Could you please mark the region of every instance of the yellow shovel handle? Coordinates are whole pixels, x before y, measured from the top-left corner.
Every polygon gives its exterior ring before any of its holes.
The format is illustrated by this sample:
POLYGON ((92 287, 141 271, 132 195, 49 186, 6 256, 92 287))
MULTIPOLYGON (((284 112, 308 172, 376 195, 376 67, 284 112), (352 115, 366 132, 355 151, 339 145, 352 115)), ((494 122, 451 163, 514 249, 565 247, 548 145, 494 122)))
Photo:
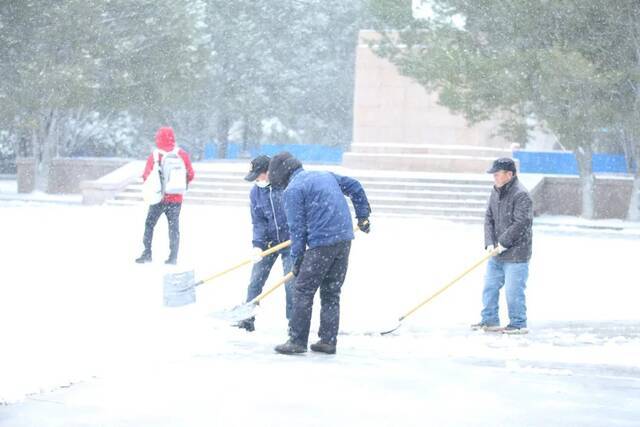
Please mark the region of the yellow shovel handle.
POLYGON ((294 276, 292 272, 289 272, 275 283, 272 287, 262 293, 258 296, 253 299, 249 304, 256 304, 258 303, 265 298, 279 287, 288 281, 294 276))
MULTIPOLYGON (((197 286, 222 276, 241 267, 254 262, 254 259, 248 258, 233 266, 229 268, 204 279, 203 279, 195 285, 197 286)), ((272 254, 278 251, 291 245, 291 240, 287 240, 264 251, 259 255, 262 257, 272 254)))
MULTIPOLYGON (((198 286, 222 276, 228 273, 246 265, 254 262, 254 259, 248 258, 229 268, 213 275, 203 279, 196 283, 195 286, 198 286)), ((280 250, 288 247, 292 244, 292 240, 287 240, 276 245, 262 252, 259 256, 264 257, 270 255, 280 250)), ((358 231, 358 226, 354 227, 354 231, 358 231)))
POLYGON ((261 257, 264 257, 271 254, 276 252, 289 246, 292 244, 292 240, 287 240, 266 250, 261 253, 261 257))
POLYGON ((424 305, 431 301, 465 276, 493 256, 498 254, 498 249, 496 248, 485 255, 479 260, 440 289, 429 297, 421 302, 410 310, 405 314, 398 319, 401 321, 412 314, 424 305))
MULTIPOLYGON (((256 304, 266 297, 274 291, 279 287, 294 277, 293 272, 290 272, 280 279, 270 288, 262 293, 251 301, 250 300, 249 304, 256 304)), ((291 241, 287 241, 271 248, 267 251, 263 252, 263 257, 266 253, 266 252, 278 250, 285 247, 289 246, 291 243, 291 241)), ((358 227, 354 227, 354 231, 358 231, 358 227)))
POLYGON ((251 259, 247 259, 227 269, 217 273, 213 275, 203 279, 196 283, 196 286, 203 284, 217 278, 222 276, 243 266, 251 263, 254 261, 251 259))

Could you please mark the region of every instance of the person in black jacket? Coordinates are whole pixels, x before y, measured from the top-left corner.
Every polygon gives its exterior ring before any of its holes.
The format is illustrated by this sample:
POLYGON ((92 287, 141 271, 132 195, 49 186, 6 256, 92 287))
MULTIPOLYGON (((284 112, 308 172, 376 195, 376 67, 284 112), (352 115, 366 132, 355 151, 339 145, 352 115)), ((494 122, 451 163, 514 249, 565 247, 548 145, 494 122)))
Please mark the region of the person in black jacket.
POLYGON ((360 230, 366 233, 370 230, 369 218, 370 208, 366 194, 360 183, 355 179, 323 171, 305 171, 299 161, 289 153, 283 152, 273 157, 269 166, 269 179, 274 188, 286 188, 284 195, 284 205, 292 242, 291 250, 292 270, 295 276, 293 312, 289 322, 289 341, 274 348, 281 354, 290 354, 306 352, 307 348, 314 295, 320 288, 321 311, 320 316, 319 341, 311 346, 312 351, 335 354, 340 314, 340 291, 346 276, 351 243, 354 237, 353 225, 345 194, 352 201, 360 230))
POLYGON ((533 211, 532 200, 527 190, 519 180, 516 174, 516 166, 513 160, 508 158, 499 158, 493 162, 492 166, 487 172, 493 174, 495 186, 490 196, 485 216, 484 230, 485 234, 485 248, 489 251, 497 250, 497 255, 489 260, 486 273, 483 294, 483 308, 480 322, 471 326, 475 330, 500 331, 511 334, 520 334, 527 333, 527 322, 525 292, 530 260, 532 253, 532 233, 533 211), (505 328, 501 328, 498 311, 499 291, 505 286, 510 323, 505 328))
MULTIPOLYGON (((270 160, 269 156, 261 155, 251 160, 251 169, 244 179, 255 184, 250 192, 250 205, 253 230, 253 237, 252 241, 255 259, 247 292, 247 303, 260 295, 273 266, 279 256, 281 257, 284 274, 291 271, 292 265, 289 247, 263 257, 259 254, 266 250, 289 239, 289 232, 283 204, 283 189, 273 189, 267 178, 267 173, 270 160)), ((285 283, 286 305, 286 318, 290 319, 292 308, 292 293, 293 280, 285 283)), ((251 332, 255 330, 255 317, 238 322, 237 326, 251 332)))

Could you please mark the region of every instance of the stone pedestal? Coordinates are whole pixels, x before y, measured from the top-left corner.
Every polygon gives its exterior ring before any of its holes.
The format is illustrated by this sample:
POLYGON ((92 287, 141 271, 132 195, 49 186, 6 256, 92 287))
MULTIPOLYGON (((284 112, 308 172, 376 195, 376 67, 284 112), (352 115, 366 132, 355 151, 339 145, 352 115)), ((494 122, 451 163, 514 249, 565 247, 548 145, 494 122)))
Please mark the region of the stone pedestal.
POLYGON ((36 159, 31 157, 25 158, 16 158, 17 170, 17 183, 18 193, 32 193, 35 189, 36 163, 36 159))
POLYGON ((476 172, 485 171, 493 158, 510 155, 510 142, 498 135, 499 122, 495 120, 483 122, 472 126, 461 116, 453 114, 445 107, 439 105, 437 93, 429 93, 419 84, 410 78, 401 75, 392 63, 376 55, 366 42, 380 38, 374 31, 360 31, 356 57, 356 74, 354 94, 354 109, 353 140, 351 152, 344 154, 343 165, 352 168, 401 170, 433 172, 476 172))

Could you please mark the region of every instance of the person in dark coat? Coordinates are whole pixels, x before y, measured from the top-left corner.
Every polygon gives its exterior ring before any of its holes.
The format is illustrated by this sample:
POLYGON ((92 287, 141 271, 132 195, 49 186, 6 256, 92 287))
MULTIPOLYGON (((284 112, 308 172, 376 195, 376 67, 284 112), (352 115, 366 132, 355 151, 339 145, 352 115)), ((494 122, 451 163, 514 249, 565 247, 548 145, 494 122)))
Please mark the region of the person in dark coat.
MULTIPOLYGON (((145 227, 143 239, 144 250, 141 256, 136 259, 136 263, 146 263, 152 261, 152 244, 154 228, 161 215, 165 214, 168 220, 170 244, 170 254, 165 264, 176 264, 178 255, 180 235, 179 230, 179 218, 183 200, 183 194, 163 193, 162 201, 149 206, 148 213, 145 223, 145 227)), ((184 164, 185 179, 187 185, 193 180, 195 175, 188 153, 176 145, 174 130, 170 127, 161 127, 156 134, 156 149, 148 156, 143 175, 143 181, 147 180, 154 169, 154 163, 161 164, 165 156, 174 155, 181 159, 184 164)))
POLYGON ((497 254, 488 261, 483 292, 483 308, 480 322, 472 325, 472 329, 479 329, 514 334, 527 333, 527 322, 525 292, 529 268, 529 263, 532 253, 532 238, 533 206, 530 194, 518 178, 514 161, 508 158, 499 158, 493 162, 492 166, 487 172, 493 174, 495 185, 489 199, 484 222, 485 248, 489 251, 497 250, 497 254), (500 327, 498 303, 500 288, 505 287, 510 323, 504 328, 500 327))
MULTIPOLYGON (((269 255, 261 257, 262 252, 282 242, 289 240, 289 230, 283 204, 283 189, 273 189, 267 178, 267 174, 270 160, 268 156, 262 155, 252 159, 250 172, 243 178, 247 181, 255 183, 250 192, 250 206, 253 229, 253 237, 252 241, 256 262, 253 267, 247 293, 247 302, 251 301, 260 294, 276 260, 280 256, 285 274, 291 271, 292 266, 289 247, 269 255)), ((292 308, 292 281, 285 283, 286 305, 286 318, 290 319, 292 308)), ((237 326, 250 332, 255 330, 255 317, 238 322, 237 326)))
POLYGON ((320 317, 319 341, 311 346, 312 351, 334 354, 336 349, 340 312, 340 293, 347 271, 350 249, 354 234, 351 216, 345 195, 352 201, 360 230, 366 233, 370 231, 369 215, 371 211, 365 191, 356 179, 323 171, 304 171, 301 162, 286 151, 273 157, 269 166, 269 179, 273 188, 284 188, 284 205, 292 242, 291 250, 292 270, 295 276, 293 308, 289 324, 289 341, 275 347, 275 351, 284 354, 302 353, 307 351, 314 295, 320 289, 321 310, 320 317))

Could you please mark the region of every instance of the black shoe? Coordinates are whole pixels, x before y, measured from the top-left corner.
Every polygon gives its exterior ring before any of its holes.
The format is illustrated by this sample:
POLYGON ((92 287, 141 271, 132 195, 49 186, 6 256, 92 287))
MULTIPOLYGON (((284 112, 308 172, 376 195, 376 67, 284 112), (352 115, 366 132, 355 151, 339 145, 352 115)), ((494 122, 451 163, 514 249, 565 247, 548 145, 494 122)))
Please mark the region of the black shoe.
POLYGON ((528 333, 528 329, 526 327, 520 328, 509 325, 507 327, 503 328, 501 332, 504 334, 519 335, 526 334, 528 333))
POLYGON ((246 319, 239 322, 234 325, 235 326, 241 329, 245 329, 247 332, 251 332, 255 331, 254 319, 253 318, 251 319, 246 319))
POLYGON ((177 264, 177 259, 175 258, 169 257, 165 262, 165 264, 169 265, 173 265, 177 264))
POLYGON ((336 352, 336 345, 334 344, 326 343, 321 340, 316 343, 312 344, 311 343, 310 349, 314 352, 319 352, 329 354, 335 354, 336 352))
POLYGON ((279 345, 274 348, 275 351, 281 354, 288 354, 286 355, 305 353, 307 350, 306 346, 303 346, 299 344, 294 343, 288 340, 286 343, 279 345))
POLYGON ((498 325, 490 325, 486 323, 482 322, 479 323, 471 325, 471 329, 474 330, 482 330, 488 332, 497 332, 502 330, 503 328, 498 325))
POLYGON ((135 260, 136 263, 147 263, 152 261, 152 257, 150 252, 143 252, 142 255, 135 260))

